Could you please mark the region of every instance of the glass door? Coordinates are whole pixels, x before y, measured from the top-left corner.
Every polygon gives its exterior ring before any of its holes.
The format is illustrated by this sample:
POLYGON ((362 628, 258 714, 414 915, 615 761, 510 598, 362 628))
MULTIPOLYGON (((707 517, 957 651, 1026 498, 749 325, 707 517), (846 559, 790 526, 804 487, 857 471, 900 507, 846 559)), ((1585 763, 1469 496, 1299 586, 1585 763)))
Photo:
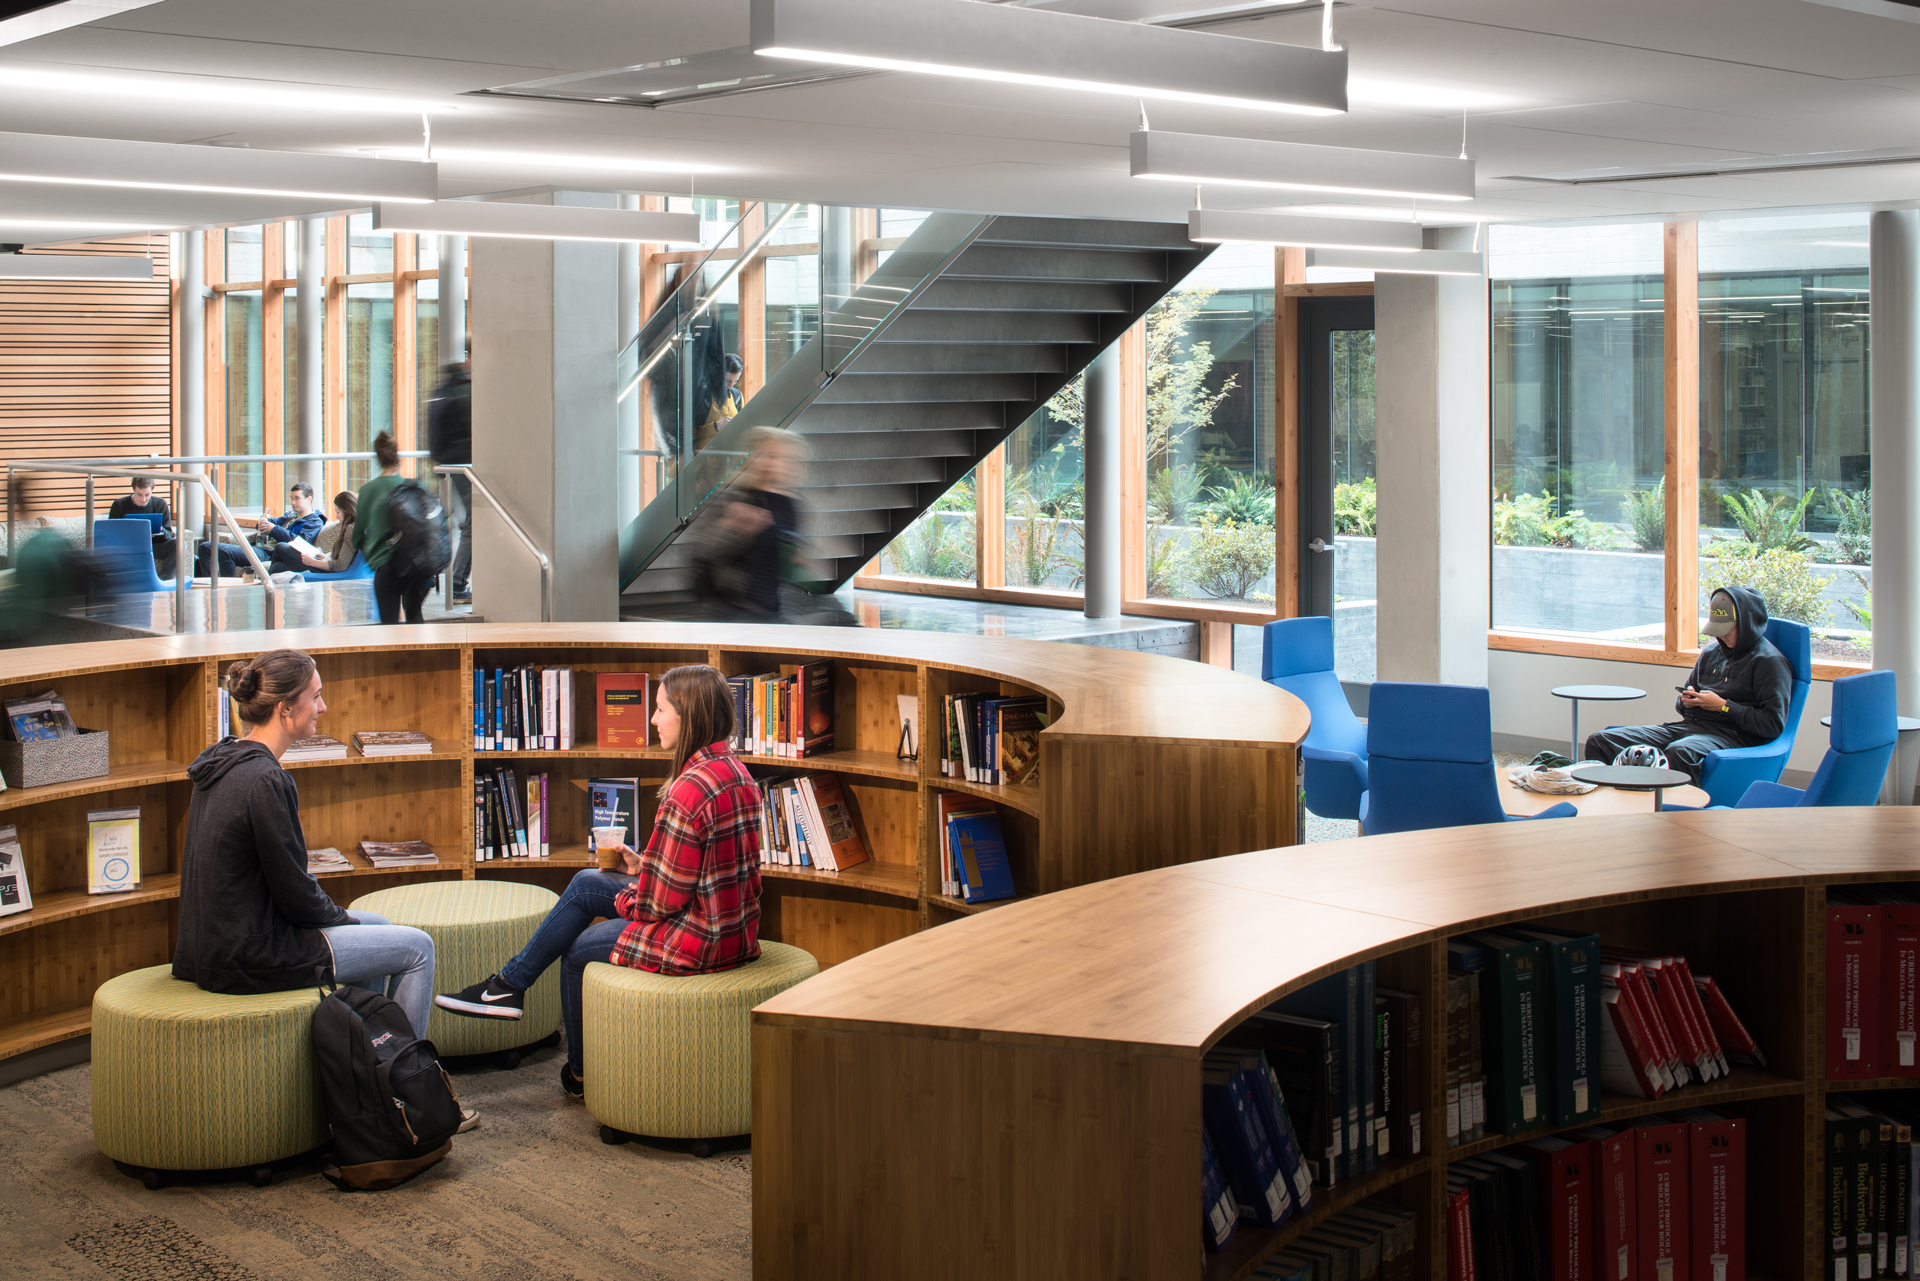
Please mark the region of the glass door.
POLYGON ((1376 630, 1375 523, 1374 310, 1372 297, 1301 298, 1300 302, 1301 434, 1301 612, 1334 618, 1336 672, 1343 682, 1369 684, 1375 679, 1376 630))

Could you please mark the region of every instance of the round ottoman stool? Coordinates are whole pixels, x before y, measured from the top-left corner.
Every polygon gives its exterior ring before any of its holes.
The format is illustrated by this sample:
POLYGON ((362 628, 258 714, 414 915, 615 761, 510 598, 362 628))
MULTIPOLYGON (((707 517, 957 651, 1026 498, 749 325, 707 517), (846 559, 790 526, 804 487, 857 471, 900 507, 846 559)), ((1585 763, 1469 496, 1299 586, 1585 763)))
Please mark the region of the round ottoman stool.
POLYGON ((271 1180, 270 1162, 316 1149, 330 1138, 311 1045, 311 1021, 320 996, 314 988, 259 995, 222 995, 173 978, 168 965, 122 973, 96 989, 92 1007, 92 1125, 98 1149, 152 1189, 163 1185, 166 1172, 250 1167, 250 1180, 262 1187, 271 1180))
POLYGON ((583 973, 583 1066, 586 1110, 602 1124, 601 1137, 607 1143, 622 1143, 631 1135, 694 1140, 693 1153, 704 1157, 711 1149, 705 1140, 747 1134, 751 1128, 751 1009, 818 972, 816 959, 797 947, 762 941, 759 959, 721 973, 675 977, 606 964, 589 964, 583 973))
MULTIPOLYGON (((348 909, 380 913, 395 924, 419 928, 433 939, 435 951, 435 992, 453 992, 488 978, 525 946, 558 898, 552 891, 539 886, 490 879, 418 883, 379 890, 356 899, 348 909)), ((555 963, 527 992, 521 1020, 465 1017, 434 1007, 426 1035, 442 1057, 498 1054, 503 1067, 517 1067, 522 1049, 556 1036, 560 1018, 559 965, 555 963)))

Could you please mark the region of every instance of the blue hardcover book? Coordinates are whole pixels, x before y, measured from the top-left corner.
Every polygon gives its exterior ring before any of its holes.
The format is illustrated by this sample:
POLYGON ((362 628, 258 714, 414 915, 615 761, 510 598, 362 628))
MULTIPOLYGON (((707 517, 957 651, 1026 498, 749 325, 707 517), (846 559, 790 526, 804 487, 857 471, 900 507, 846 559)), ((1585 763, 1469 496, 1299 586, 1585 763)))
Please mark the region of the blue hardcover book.
MULTIPOLYGON (((1372 1037, 1368 1034, 1366 1054, 1361 1054, 1358 1039, 1361 1032, 1358 1003, 1361 967, 1355 966, 1321 980, 1277 1002, 1274 1008, 1336 1025, 1339 1048, 1340 1072, 1334 1084, 1336 1099, 1335 1114, 1342 1128, 1339 1174, 1343 1177, 1357 1177, 1367 1169, 1361 1131, 1366 1097, 1357 1060, 1363 1056, 1370 1061, 1372 1037)), ((1365 1027, 1372 1028, 1370 1007, 1365 1027)))
POLYGON ((1361 1160, 1363 1171, 1370 1172, 1377 1167, 1379 1130, 1378 1101, 1379 1090, 1377 1061, 1375 1052, 1377 1023, 1375 1015, 1377 963, 1368 961, 1356 967, 1354 1024, 1357 1034, 1355 1049, 1360 1061, 1356 1066, 1363 1115, 1361 1160))
MULTIPOLYGON (((641 849, 644 843, 640 840, 637 823, 639 778, 597 778, 588 780, 587 788, 591 817, 590 829, 618 825, 626 829, 625 845, 632 849, 641 849)), ((588 854, 596 854, 597 840, 589 830, 588 854)))
POLYGON ((962 878, 962 896, 965 902, 971 903, 1013 898, 1016 894, 997 812, 955 815, 949 821, 950 840, 962 878))
POLYGON ((482 693, 483 678, 480 668, 473 671, 472 704, 473 733, 474 739, 473 747, 475 751, 486 750, 484 731, 484 709, 482 693))
POLYGON ((1302 1212, 1312 1208, 1312 1173, 1304 1159, 1286 1109, 1279 1081, 1267 1061, 1264 1052, 1257 1047, 1225 1046, 1207 1056, 1207 1065, 1229 1067, 1241 1073, 1247 1086, 1250 1100, 1274 1147, 1280 1170, 1290 1189, 1297 1209, 1302 1212))
POLYGON ((1238 1219, 1238 1206, 1217 1159, 1209 1133, 1203 1123, 1203 1219, 1204 1239, 1209 1250, 1221 1250, 1231 1241, 1238 1219))
POLYGON ((1292 1213, 1292 1199, 1271 1144, 1249 1100, 1243 1074, 1226 1069, 1210 1068, 1203 1070, 1203 1122, 1220 1139, 1221 1147, 1217 1154, 1240 1206, 1261 1226, 1278 1227, 1292 1213))

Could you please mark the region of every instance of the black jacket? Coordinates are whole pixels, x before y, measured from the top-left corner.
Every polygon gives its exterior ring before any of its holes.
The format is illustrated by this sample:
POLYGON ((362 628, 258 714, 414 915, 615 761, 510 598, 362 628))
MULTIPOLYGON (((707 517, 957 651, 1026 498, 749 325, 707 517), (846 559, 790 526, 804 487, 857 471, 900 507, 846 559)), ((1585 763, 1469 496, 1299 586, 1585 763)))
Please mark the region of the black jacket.
POLYGON ((188 769, 194 788, 190 803, 180 883, 178 938, 172 974, 210 991, 240 994, 292 990, 315 982, 315 966, 331 967, 331 952, 319 929, 352 922, 348 913, 329 898, 306 869, 306 848, 295 783, 263 743, 229 737, 204 751, 188 769))
POLYGON ((472 462, 470 417, 471 393, 470 375, 458 365, 451 365, 430 399, 428 406, 428 448, 434 462, 450 464, 468 464, 472 462))
POLYGON ((165 499, 155 495, 150 496, 145 506, 136 506, 133 501, 131 495, 122 495, 111 504, 108 514, 109 518, 126 518, 139 514, 158 513, 162 516, 161 529, 155 531, 156 537, 172 526, 172 519, 165 499))
POLYGON ((1781 734, 1792 696, 1793 674, 1786 658, 1765 636, 1768 616, 1763 597, 1745 586, 1724 588, 1735 604, 1737 643, 1731 650, 1718 640, 1703 649, 1687 681, 1697 690, 1712 690, 1729 701, 1725 712, 1685 706, 1677 697, 1675 705, 1683 721, 1713 735, 1751 747, 1771 742, 1781 734))

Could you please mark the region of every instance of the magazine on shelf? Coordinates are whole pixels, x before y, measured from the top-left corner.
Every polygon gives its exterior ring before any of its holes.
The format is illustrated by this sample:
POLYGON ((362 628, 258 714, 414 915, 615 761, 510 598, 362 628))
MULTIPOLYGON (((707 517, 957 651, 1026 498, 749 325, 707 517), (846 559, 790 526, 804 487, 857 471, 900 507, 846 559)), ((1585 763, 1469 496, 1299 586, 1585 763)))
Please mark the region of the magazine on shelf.
POLYGON ((363 841, 358 844, 361 853, 374 868, 398 867, 438 863, 439 859, 436 851, 426 842, 415 840, 395 842, 363 841))
POLYGON ((307 870, 311 874, 351 870, 352 864, 341 851, 332 847, 307 850, 307 870))
POLYGON ((432 754, 434 747, 432 741, 423 734, 413 731, 357 731, 350 736, 353 743, 363 757, 432 754))
POLYGON ((17 838, 16 828, 12 826, 0 827, 0 917, 31 910, 32 902, 23 852, 17 838))
POLYGON ((300 739, 291 744, 280 760, 284 763, 331 759, 344 759, 349 755, 346 744, 328 735, 317 735, 300 739))
POLYGON ((89 811, 87 817, 89 830, 88 845, 89 894, 103 894, 137 890, 141 882, 140 855, 140 808, 89 811))
POLYGON ((51 688, 39 694, 6 700, 0 706, 5 712, 8 733, 16 742, 41 742, 76 736, 79 732, 60 694, 51 688))

